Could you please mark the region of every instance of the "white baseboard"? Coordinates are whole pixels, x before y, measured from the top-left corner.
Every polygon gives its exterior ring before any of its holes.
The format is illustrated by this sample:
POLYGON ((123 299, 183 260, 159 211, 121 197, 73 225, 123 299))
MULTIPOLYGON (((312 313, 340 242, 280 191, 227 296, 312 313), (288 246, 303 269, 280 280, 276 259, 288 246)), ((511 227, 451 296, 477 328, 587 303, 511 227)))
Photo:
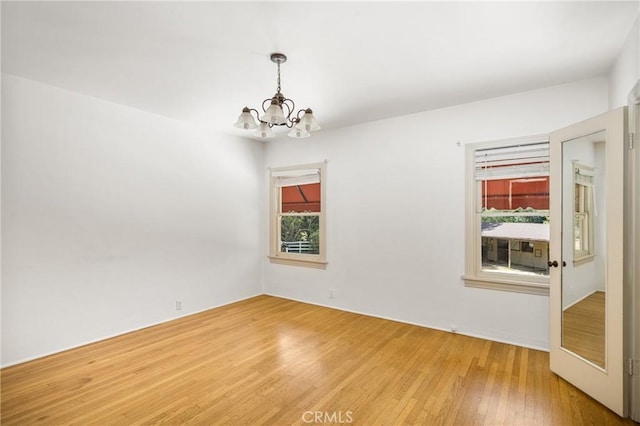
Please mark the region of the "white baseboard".
POLYGON ((587 294, 586 295, 567 306, 568 307, 563 308, 563 311, 565 311, 571 307, 577 304, 594 294, 603 290, 593 290, 593 291, 587 294))
POLYGON ((545 352, 549 352, 549 347, 542 342, 531 342, 529 343, 512 340, 507 336, 503 337, 490 336, 486 334, 471 330, 458 329, 454 332, 450 329, 432 325, 413 322, 401 319, 368 313, 350 309, 323 304, 270 293, 265 293, 265 295, 323 307, 356 314, 412 325, 446 332, 456 334, 512 345, 545 352))
POLYGON ((0 368, 5 368, 36 360, 45 357, 61 353, 70 350, 75 349, 120 336, 176 320, 201 313, 213 309, 235 303, 262 295, 261 293, 234 300, 182 315, 177 317, 171 318, 158 322, 148 324, 129 330, 108 335, 87 341, 74 345, 53 351, 14 361, 1 365, 0 368))

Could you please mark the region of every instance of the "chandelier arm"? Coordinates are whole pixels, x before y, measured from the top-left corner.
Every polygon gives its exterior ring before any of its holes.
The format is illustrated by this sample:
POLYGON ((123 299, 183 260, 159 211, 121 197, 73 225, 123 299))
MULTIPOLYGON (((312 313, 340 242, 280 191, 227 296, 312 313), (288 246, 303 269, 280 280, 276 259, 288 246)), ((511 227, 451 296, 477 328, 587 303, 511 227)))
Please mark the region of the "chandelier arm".
POLYGON ((271 104, 272 98, 268 98, 266 99, 262 102, 261 107, 264 113, 265 111, 266 113, 266 109, 264 105, 267 103, 271 104))
POLYGON ((251 112, 255 112, 256 118, 258 122, 262 122, 262 120, 260 120, 259 111, 254 108, 250 108, 249 111, 251 112))
POLYGON ((284 111, 284 108, 283 109, 284 114, 288 122, 291 121, 291 115, 295 109, 295 105, 294 101, 288 98, 286 98, 282 100, 282 102, 281 107, 285 107, 287 111, 284 111))
POLYGON ((300 114, 302 113, 306 113, 306 110, 309 108, 303 108, 299 110, 298 111, 296 115, 296 120, 298 121, 302 120, 300 119, 302 118, 300 114))

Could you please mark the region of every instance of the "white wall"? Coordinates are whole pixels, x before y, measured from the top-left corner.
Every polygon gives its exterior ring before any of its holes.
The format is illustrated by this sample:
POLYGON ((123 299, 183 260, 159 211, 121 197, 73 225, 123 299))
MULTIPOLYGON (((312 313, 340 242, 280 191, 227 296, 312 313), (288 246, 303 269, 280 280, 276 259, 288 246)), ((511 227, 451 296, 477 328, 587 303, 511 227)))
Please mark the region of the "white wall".
POLYGON ((2 360, 4 366, 262 293, 262 250, 263 146, 256 142, 209 133, 163 117, 23 79, 2 74, 2 360), (176 312, 175 301, 182 300, 182 310, 176 312))
POLYGON ((628 104, 628 96, 634 85, 640 78, 640 14, 626 39, 625 43, 612 68, 609 74, 609 106, 611 110, 628 104))
MULTIPOLYGON (((266 165, 275 167, 315 162, 327 159, 327 223, 328 265, 326 271, 265 263, 265 293, 442 329, 458 328, 459 332, 539 348, 549 348, 549 320, 548 297, 466 287, 460 278, 464 270, 464 209, 465 143, 545 133, 604 112, 608 109, 607 78, 599 78, 478 102, 436 110, 330 131, 323 131, 304 141, 276 140, 269 143, 266 152, 266 165), (329 299, 329 290, 335 290, 335 299, 329 299)), ((267 219, 263 225, 266 234, 267 219)))
POLYGON ((270 140, 265 159, 262 145, 225 135, 219 135, 159 116, 8 75, 2 77, 3 124, 2 129, 2 365, 4 366, 262 293, 262 279, 267 293, 443 329, 457 328, 460 332, 535 347, 548 348, 548 298, 463 287, 462 280, 464 245, 464 148, 456 144, 542 133, 603 112, 609 105, 625 104, 628 91, 638 77, 637 56, 637 22, 608 80, 595 79, 330 131, 325 130, 304 141, 270 140), (328 267, 326 271, 266 264, 265 166, 280 166, 320 161, 328 158, 328 267), (175 311, 175 300, 182 300, 183 310, 175 311), (328 299, 329 290, 335 290, 335 299, 328 299))

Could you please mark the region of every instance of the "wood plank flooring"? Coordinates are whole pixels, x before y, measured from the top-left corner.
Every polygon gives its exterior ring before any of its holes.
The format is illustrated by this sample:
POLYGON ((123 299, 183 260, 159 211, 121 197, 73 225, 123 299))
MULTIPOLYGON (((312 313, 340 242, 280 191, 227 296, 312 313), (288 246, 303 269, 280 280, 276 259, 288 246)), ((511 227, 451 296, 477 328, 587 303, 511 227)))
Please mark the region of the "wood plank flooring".
POLYGON ((605 292, 597 291, 575 304, 566 309, 563 313, 562 336, 562 346, 603 368, 605 367, 605 292))
POLYGON ((549 371, 548 353, 267 296, 261 296, 1 370, 1 424, 6 425, 52 425, 223 424, 236 425, 343 424, 372 425, 602 425, 635 424, 619 417, 549 371))

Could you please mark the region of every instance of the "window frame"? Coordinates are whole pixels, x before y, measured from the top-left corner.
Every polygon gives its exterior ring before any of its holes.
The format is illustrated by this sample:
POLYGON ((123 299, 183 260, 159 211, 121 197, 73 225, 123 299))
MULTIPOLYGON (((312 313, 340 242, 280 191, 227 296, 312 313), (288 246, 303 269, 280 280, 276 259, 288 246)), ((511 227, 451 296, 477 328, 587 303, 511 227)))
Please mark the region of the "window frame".
POLYGON ((584 165, 574 161, 573 164, 573 227, 574 231, 573 244, 573 263, 578 264, 589 261, 595 257, 594 236, 594 223, 595 207, 594 184, 593 179, 595 168, 590 166, 584 165), (581 237, 586 233, 586 242, 585 238, 580 238, 580 246, 584 247, 585 241, 588 249, 576 249, 576 240, 575 229, 578 216, 582 219, 581 232, 581 237), (591 176, 591 182, 579 182, 578 175, 591 176), (583 187, 581 189, 580 206, 577 205, 577 186, 583 187))
MULTIPOLYGON (((478 212, 478 191, 482 190, 480 181, 476 181, 475 174, 475 154, 477 150, 506 147, 514 145, 523 145, 549 143, 549 134, 547 134, 517 138, 465 144, 465 180, 465 272, 462 278, 466 287, 472 287, 540 295, 549 295, 549 276, 532 276, 491 272, 482 270, 482 250, 481 219, 483 214, 478 212)), ((498 215, 509 215, 504 213, 498 213, 498 215)), ((536 211, 535 215, 540 216, 536 211)))
POLYGON ((270 223, 269 252, 269 258, 271 263, 314 268, 325 269, 327 264, 326 255, 326 161, 324 162, 298 165, 282 167, 270 168, 269 179, 269 186, 270 210, 269 219, 270 223), (309 214, 299 213, 280 212, 281 206, 281 187, 276 185, 276 178, 274 174, 281 174, 287 172, 291 172, 293 176, 298 171, 317 169, 320 177, 320 212, 314 212, 309 214), (281 217, 286 216, 294 216, 297 215, 311 215, 318 216, 319 228, 319 254, 288 253, 280 251, 280 231, 281 217))

